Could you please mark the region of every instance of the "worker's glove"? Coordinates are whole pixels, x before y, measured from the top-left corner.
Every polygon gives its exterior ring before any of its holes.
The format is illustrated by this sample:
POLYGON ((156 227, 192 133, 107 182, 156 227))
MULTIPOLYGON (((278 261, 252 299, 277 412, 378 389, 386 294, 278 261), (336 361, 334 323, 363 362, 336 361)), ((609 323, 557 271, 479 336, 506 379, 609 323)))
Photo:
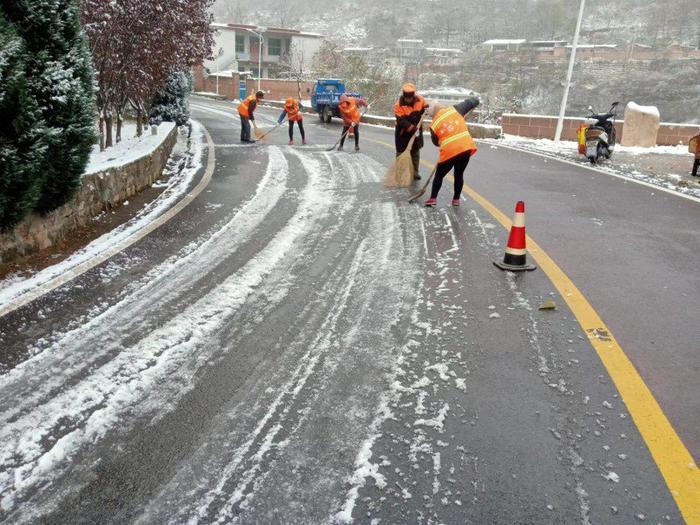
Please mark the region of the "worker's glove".
POLYGON ((353 122, 351 122, 350 126, 351 128, 355 128, 357 124, 353 122))

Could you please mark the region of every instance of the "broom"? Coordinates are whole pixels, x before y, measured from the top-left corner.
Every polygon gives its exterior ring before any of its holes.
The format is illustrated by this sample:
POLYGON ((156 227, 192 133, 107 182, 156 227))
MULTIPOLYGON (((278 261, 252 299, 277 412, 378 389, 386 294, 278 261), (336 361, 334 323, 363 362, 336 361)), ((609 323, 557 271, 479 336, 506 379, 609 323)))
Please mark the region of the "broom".
MULTIPOLYGON (((273 131, 277 129, 281 126, 284 121, 284 119, 282 122, 278 122, 275 126, 263 133, 259 135, 256 127, 256 138, 257 140, 261 140, 263 139, 273 131)), ((286 115, 285 118, 286 120, 286 115)))
MULTIPOLYGON (((326 150, 327 152, 333 151, 337 148, 340 143, 346 136, 352 128, 350 126, 345 132, 341 134, 341 136, 335 143, 332 147, 326 150)), ((369 104, 365 107, 363 109, 360 116, 360 120, 363 117, 367 110, 367 108, 371 105, 368 103, 369 104)))
POLYGON ((408 201, 409 203, 413 202, 425 194, 428 186, 432 180, 436 172, 437 168, 437 164, 436 164, 425 183, 419 191, 415 194, 410 197, 408 201))
MULTIPOLYGON (((414 179, 415 173, 413 163, 411 156, 411 150, 417 135, 414 133, 410 139, 406 148, 395 160, 389 168, 385 177, 384 184, 387 187, 407 187, 411 185, 414 179)), ((423 114, 418 125, 418 130, 420 130, 424 119, 423 114)))

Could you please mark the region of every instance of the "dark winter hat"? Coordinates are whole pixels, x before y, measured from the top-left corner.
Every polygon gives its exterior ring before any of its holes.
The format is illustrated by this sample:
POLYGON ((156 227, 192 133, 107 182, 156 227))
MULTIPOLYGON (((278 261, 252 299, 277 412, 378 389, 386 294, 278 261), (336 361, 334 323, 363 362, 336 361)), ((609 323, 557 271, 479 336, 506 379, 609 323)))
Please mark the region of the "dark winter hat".
POLYGON ((260 90, 259 89, 256 93, 256 97, 259 98, 264 98, 264 92, 260 90))

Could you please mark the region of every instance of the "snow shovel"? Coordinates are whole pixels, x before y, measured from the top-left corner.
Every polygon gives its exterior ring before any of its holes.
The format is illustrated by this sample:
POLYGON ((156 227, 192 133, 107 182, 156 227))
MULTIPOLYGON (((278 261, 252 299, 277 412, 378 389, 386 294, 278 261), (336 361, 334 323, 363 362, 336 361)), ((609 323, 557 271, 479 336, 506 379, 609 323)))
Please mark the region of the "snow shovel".
MULTIPOLYGON (((389 168, 385 177, 384 184, 387 187, 407 187, 411 185, 415 176, 414 166, 411 156, 411 150, 416 138, 416 133, 414 132, 405 150, 396 158, 394 162, 389 168)), ((417 127, 420 132, 424 117, 422 116, 417 127)))
POLYGON ((420 190, 409 198, 409 203, 413 202, 419 198, 424 195, 436 172, 437 168, 437 164, 436 164, 425 183, 420 190))

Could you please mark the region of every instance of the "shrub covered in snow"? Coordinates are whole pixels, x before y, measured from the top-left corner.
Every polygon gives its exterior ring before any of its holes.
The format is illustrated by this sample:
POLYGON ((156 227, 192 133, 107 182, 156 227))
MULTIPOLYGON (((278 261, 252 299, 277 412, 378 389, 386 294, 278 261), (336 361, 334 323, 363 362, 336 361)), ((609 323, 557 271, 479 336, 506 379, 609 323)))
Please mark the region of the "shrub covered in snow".
POLYGON ((189 104, 189 97, 192 91, 192 81, 190 73, 180 72, 176 72, 170 76, 164 89, 156 93, 151 108, 151 121, 157 125, 164 121, 174 122, 179 126, 186 124, 190 117, 189 104))
POLYGON ((28 96, 26 77, 26 52, 23 41, 17 36, 16 32, 0 11, 0 206, 0 229, 6 229, 17 223, 27 214, 33 210, 40 197, 43 183, 43 161, 46 150, 44 135, 46 129, 34 99, 28 96))
MULTIPOLYGON (((48 212, 60 206, 69 200, 77 188, 88 160, 95 137, 93 130, 95 111, 93 77, 91 58, 81 30, 78 5, 75 0, 0 0, 0 7, 22 41, 26 50, 25 101, 28 108, 37 107, 39 114, 45 125, 43 136, 46 146, 45 155, 35 156, 37 172, 43 173, 41 192, 34 208, 41 212, 48 212)), ((17 124, 25 127, 17 130, 27 134, 35 123, 21 119, 17 124)))

